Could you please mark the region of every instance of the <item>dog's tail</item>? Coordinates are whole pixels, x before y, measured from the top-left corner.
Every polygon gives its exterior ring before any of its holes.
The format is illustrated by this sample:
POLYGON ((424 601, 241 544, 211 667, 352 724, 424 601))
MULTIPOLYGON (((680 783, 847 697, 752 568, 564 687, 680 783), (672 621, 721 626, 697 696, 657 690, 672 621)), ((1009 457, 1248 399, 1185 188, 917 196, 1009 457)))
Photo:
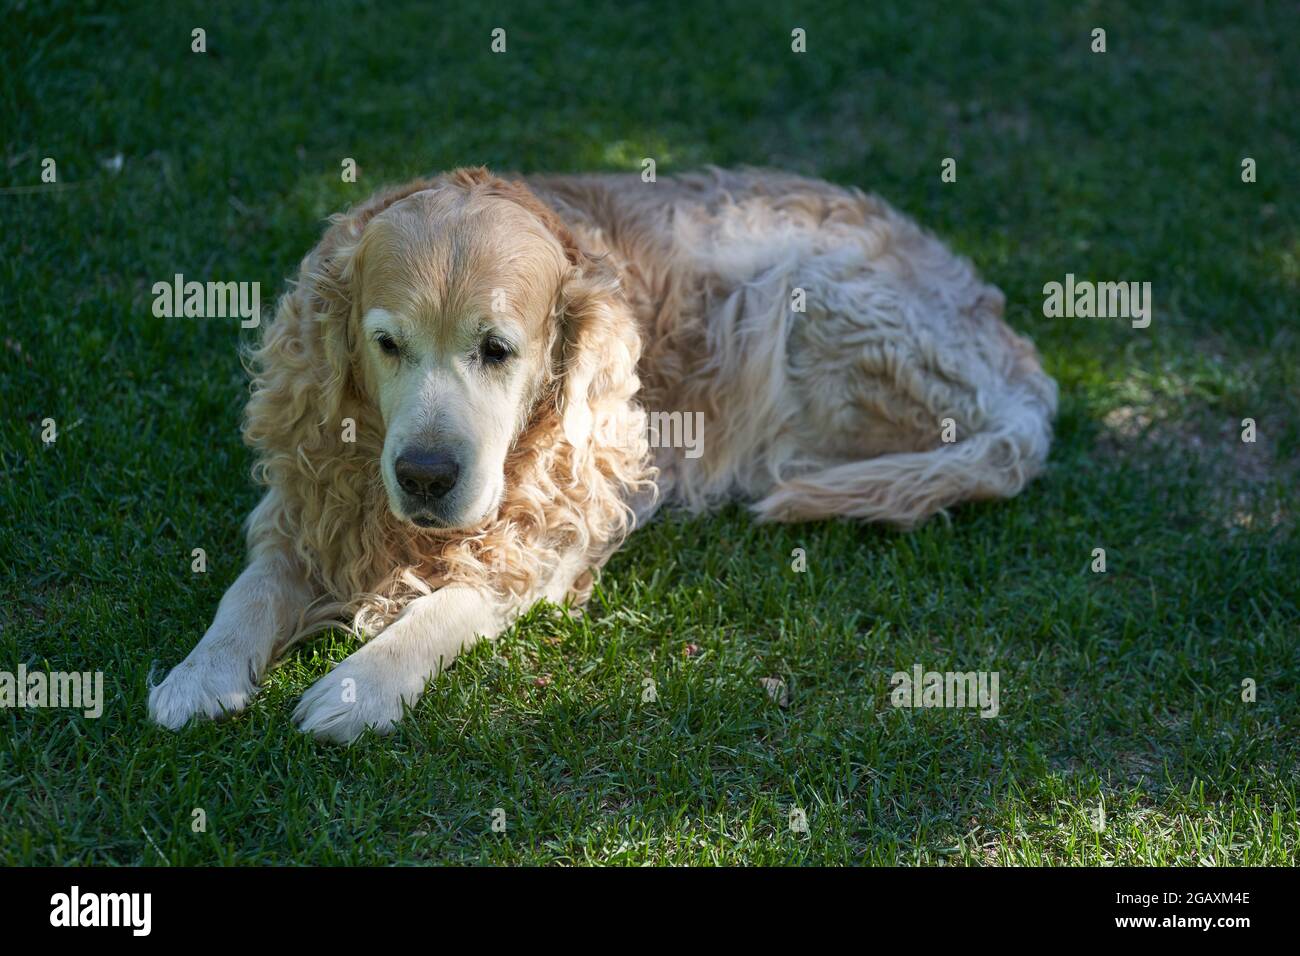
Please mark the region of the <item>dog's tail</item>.
POLYGON ((760 520, 788 522, 807 521, 840 516, 883 522, 909 529, 932 515, 961 501, 1012 497, 1044 467, 1051 441, 1051 425, 1056 405, 1056 385, 1041 372, 1031 387, 1007 389, 998 405, 990 410, 986 427, 964 439, 923 452, 895 453, 835 466, 778 483, 770 493, 751 507, 760 520))

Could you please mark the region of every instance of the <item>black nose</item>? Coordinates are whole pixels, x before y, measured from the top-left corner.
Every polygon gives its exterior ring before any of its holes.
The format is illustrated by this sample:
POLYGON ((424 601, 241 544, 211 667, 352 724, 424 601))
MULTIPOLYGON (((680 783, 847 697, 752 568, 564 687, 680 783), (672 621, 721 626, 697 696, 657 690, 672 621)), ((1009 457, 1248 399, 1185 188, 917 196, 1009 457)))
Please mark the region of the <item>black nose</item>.
POLYGON ((395 473, 399 486, 410 495, 436 499, 445 496, 454 486, 458 478, 459 466, 455 459, 444 453, 419 450, 409 450, 402 453, 395 462, 395 473))

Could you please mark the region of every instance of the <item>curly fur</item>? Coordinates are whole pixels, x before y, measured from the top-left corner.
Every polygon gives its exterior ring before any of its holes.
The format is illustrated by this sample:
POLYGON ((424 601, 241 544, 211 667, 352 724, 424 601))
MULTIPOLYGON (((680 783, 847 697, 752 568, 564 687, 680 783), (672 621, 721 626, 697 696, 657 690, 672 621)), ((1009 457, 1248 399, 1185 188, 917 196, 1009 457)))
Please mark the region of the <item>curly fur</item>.
MULTIPOLYGON (((632 526, 629 499, 653 484, 637 395, 640 340, 613 273, 582 253, 558 219, 523 189, 478 170, 459 170, 440 180, 421 180, 376 196, 351 213, 336 216, 319 246, 303 261, 296 286, 284 297, 259 346, 248 355, 253 377, 244 430, 245 441, 258 452, 253 476, 277 495, 249 519, 249 545, 254 554, 272 538, 286 539, 329 599, 312 607, 298 635, 352 619, 360 633, 382 630, 411 598, 451 582, 470 583, 517 595, 532 590, 563 549, 578 548, 599 568, 632 526), (494 518, 470 532, 425 530, 397 520, 388 509, 377 465, 384 429, 355 362, 357 308, 350 291, 354 255, 368 222, 399 199, 446 183, 509 197, 537 215, 560 240, 572 265, 555 306, 556 362, 506 464, 506 496, 494 518), (579 416, 592 424, 587 435, 566 433, 565 418, 579 416), (342 441, 347 417, 355 422, 355 442, 342 441), (617 436, 617 440, 596 440, 593 435, 617 436), (566 378, 581 384, 565 390, 566 378)), ((591 583, 589 575, 580 583, 579 600, 591 583)))

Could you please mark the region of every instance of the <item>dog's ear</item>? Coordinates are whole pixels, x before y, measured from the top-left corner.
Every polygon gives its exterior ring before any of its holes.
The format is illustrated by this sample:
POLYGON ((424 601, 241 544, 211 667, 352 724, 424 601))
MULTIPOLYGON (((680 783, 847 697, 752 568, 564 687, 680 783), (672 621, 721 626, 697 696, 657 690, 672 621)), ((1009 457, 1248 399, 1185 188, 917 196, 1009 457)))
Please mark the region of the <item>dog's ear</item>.
POLYGON ((630 427, 625 414, 639 387, 636 370, 641 345, 635 319, 621 293, 617 279, 599 263, 590 262, 573 266, 560 291, 559 313, 558 370, 563 382, 557 396, 565 441, 581 452, 596 436, 607 442, 621 438, 608 430, 630 427))

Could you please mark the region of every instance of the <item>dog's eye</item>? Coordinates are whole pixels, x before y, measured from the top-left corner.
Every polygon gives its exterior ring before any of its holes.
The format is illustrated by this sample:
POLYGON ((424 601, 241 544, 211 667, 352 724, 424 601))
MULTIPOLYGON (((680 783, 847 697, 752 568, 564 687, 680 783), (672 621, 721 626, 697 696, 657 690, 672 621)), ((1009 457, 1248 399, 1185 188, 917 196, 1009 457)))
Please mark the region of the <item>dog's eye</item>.
POLYGON ((384 333, 381 333, 375 337, 377 342, 384 353, 391 356, 396 356, 400 353, 400 348, 397 342, 390 336, 384 333))
POLYGON ((510 357, 511 353, 510 347, 503 341, 493 336, 489 336, 483 340, 480 350, 481 355, 485 363, 494 365, 503 363, 510 357))

